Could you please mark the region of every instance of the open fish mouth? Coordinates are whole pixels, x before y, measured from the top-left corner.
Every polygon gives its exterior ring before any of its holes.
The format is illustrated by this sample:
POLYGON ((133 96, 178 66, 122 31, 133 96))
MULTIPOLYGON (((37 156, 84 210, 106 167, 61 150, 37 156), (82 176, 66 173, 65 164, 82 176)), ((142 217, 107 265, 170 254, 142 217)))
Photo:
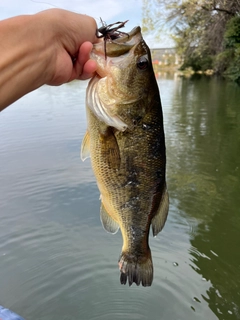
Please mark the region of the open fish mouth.
POLYGON ((114 58, 119 58, 127 53, 136 45, 142 40, 141 28, 138 26, 128 33, 121 33, 118 38, 113 40, 109 38, 105 39, 104 40, 93 45, 92 51, 90 55, 90 58, 96 61, 98 66, 97 73, 102 77, 106 76, 106 67, 109 59, 114 58))
POLYGON ((93 49, 92 53, 96 52, 105 54, 105 52, 108 57, 114 57, 119 56, 127 52, 142 38, 141 33, 141 29, 138 25, 128 33, 120 33, 118 37, 113 40, 111 38, 107 38, 102 41, 97 43, 93 45, 93 49), (136 35, 138 35, 138 36, 136 40, 136 35))

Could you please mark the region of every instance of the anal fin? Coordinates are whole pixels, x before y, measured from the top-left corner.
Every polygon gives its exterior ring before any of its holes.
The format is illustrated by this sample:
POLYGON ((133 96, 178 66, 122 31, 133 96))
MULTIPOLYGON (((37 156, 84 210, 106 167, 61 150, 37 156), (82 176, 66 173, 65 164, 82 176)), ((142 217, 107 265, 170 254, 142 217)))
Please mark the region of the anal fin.
POLYGON ((101 203, 100 212, 100 218, 104 229, 108 232, 114 234, 118 232, 119 226, 117 222, 110 217, 105 208, 103 204, 104 203, 101 203))
POLYGON ((167 218, 169 206, 169 198, 167 190, 166 185, 165 185, 161 200, 159 206, 159 207, 156 213, 152 219, 151 224, 152 224, 152 228, 153 236, 155 237, 162 229, 163 228, 167 218))

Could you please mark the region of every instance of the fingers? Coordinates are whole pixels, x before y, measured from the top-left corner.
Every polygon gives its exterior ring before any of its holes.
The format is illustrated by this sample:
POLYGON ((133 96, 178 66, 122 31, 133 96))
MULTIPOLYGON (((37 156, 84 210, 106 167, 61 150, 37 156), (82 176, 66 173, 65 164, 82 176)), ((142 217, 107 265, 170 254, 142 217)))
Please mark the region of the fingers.
POLYGON ((75 13, 60 9, 49 9, 37 14, 40 20, 45 22, 40 24, 41 36, 44 35, 43 39, 47 39, 44 48, 48 48, 47 52, 51 61, 48 65, 48 79, 45 80, 46 83, 54 85, 69 82, 75 79, 79 79, 84 80, 92 77, 96 69, 96 63, 90 60, 90 53, 92 49, 93 43, 97 42, 96 31, 97 27, 95 19, 89 16, 75 13))
POLYGON ((85 80, 91 78, 95 72, 97 67, 96 62, 90 59, 90 53, 92 49, 92 45, 93 46, 91 42, 84 42, 80 47, 77 60, 76 61, 74 65, 74 78, 77 79, 85 80))
POLYGON ((93 77, 94 73, 96 72, 97 66, 96 62, 93 60, 88 60, 84 65, 82 74, 80 75, 79 79, 82 80, 86 80, 92 77, 93 77))
POLYGON ((78 66, 80 69, 78 74, 80 75, 82 72, 83 67, 86 62, 90 59, 90 53, 92 49, 93 46, 92 43, 87 41, 87 42, 82 43, 82 45, 80 46, 78 58, 78 66))

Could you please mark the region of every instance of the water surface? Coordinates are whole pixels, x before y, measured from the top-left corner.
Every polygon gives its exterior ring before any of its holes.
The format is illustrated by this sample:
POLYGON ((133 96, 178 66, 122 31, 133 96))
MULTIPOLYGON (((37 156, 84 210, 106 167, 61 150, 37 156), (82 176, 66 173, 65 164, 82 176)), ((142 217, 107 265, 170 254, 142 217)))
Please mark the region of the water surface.
POLYGON ((80 145, 86 129, 86 122, 84 105, 86 82, 76 82, 54 88, 45 86, 25 97, 0 114, 0 217, 1 221, 0 244, 0 304, 13 310, 28 320, 125 319, 150 319, 155 320, 184 319, 240 319, 240 163, 239 159, 240 141, 240 88, 233 84, 211 78, 184 79, 168 74, 163 74, 158 78, 163 106, 167 151, 167 177, 171 204, 167 224, 157 238, 150 237, 155 274, 153 284, 151 288, 121 286, 119 282, 118 259, 122 246, 121 234, 111 235, 103 231, 99 218, 99 194, 89 161, 81 162, 79 155, 80 145))

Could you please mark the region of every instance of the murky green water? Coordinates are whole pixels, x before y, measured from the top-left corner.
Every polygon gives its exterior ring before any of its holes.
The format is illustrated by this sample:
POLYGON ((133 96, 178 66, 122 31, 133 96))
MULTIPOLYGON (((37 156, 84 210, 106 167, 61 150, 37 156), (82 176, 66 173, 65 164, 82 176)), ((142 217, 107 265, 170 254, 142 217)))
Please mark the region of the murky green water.
POLYGON ((0 114, 0 291, 0 304, 13 310, 29 320, 124 319, 180 320, 205 319, 240 319, 240 88, 233 84, 209 78, 182 79, 172 75, 163 74, 159 79, 163 106, 168 160, 167 173, 171 204, 167 224, 157 238, 150 240, 155 272, 153 285, 149 288, 121 286, 119 282, 118 259, 122 243, 120 232, 115 237, 103 231, 99 218, 99 195, 89 161, 81 162, 79 158, 80 143, 86 128, 84 103, 86 83, 77 82, 57 88, 44 87, 28 95, 0 114))

